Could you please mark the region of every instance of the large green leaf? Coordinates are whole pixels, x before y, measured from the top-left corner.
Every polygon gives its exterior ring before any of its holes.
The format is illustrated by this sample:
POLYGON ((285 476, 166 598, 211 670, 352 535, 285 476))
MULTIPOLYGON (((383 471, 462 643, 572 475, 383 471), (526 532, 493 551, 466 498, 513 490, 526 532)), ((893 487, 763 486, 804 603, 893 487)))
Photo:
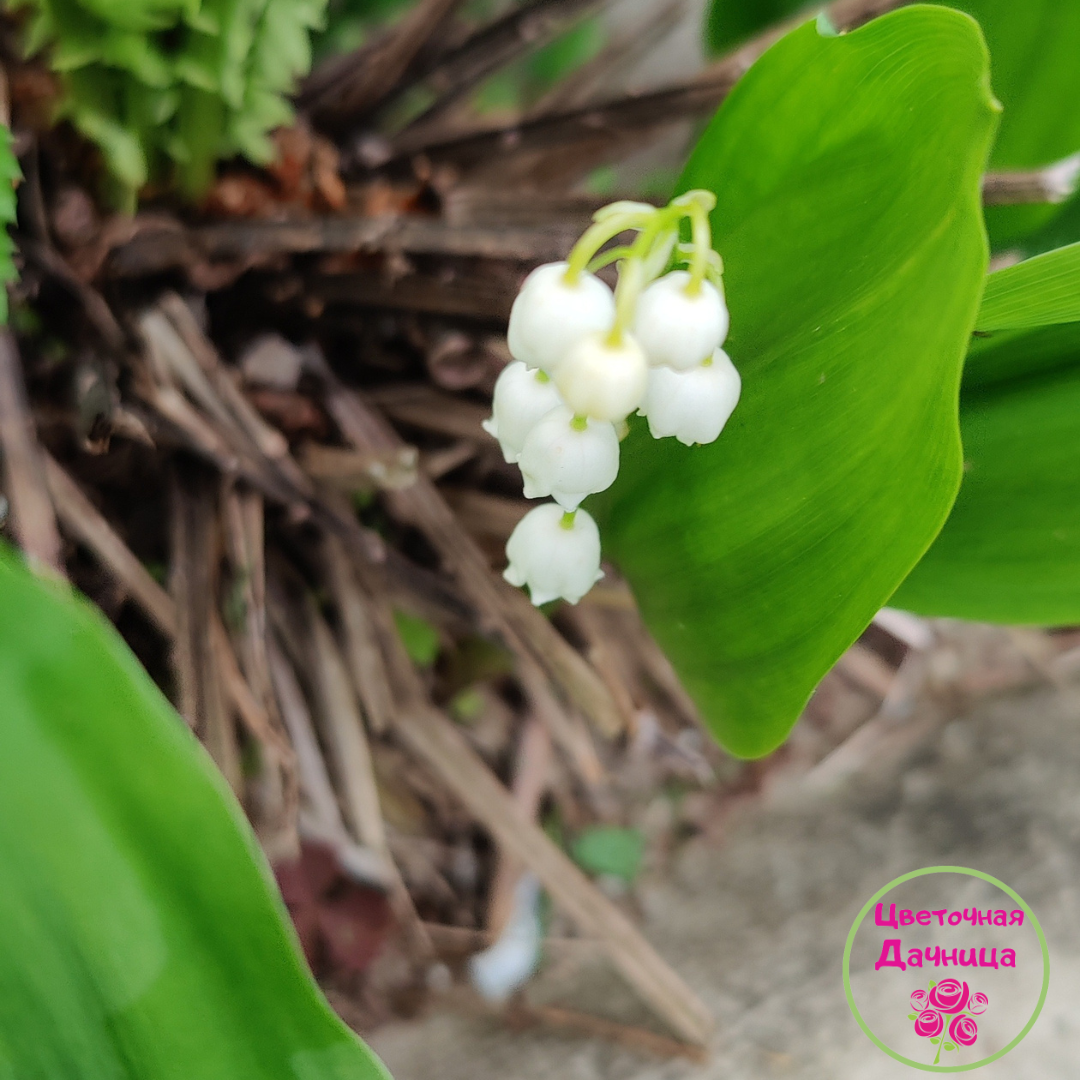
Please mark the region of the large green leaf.
MULTIPOLYGON (((1005 105, 1000 130, 991 158, 993 169, 1021 169, 1046 165, 1080 149, 1080 61, 1080 2, 1076 0, 959 0, 949 5, 979 20, 990 50, 994 94, 1005 105)), ((809 7, 805 0, 711 0, 706 22, 706 41, 715 52, 724 52, 777 20, 809 7)), ((988 208, 987 219, 995 248, 1016 242, 1060 212, 1058 205, 1032 205, 988 208)))
POLYGON ((6 551, 0 553, 0 1077, 34 1080, 381 1080, 386 1072, 329 1009, 306 969, 264 861, 235 801, 203 752, 116 634, 88 605, 32 578, 6 551))
POLYGON ((639 423, 624 444, 622 473, 603 506, 607 549, 628 575, 648 621, 724 746, 745 757, 764 754, 782 742, 814 686, 910 570, 942 525, 960 482, 961 456, 956 413, 960 368, 982 285, 987 255, 979 204, 980 177, 994 125, 984 44, 973 20, 943 7, 910 7, 841 37, 821 36, 811 23, 788 35, 754 65, 719 111, 688 164, 681 186, 711 188, 719 199, 712 217, 716 247, 723 255, 732 329, 727 348, 743 376, 743 398, 718 442, 690 450, 671 440, 653 442, 639 423))
POLYGON ((1053 317, 1080 319, 1080 282, 1074 265, 1080 245, 1074 245, 990 275, 978 321, 986 327, 1031 324, 1032 328, 993 333, 973 340, 964 369, 960 415, 965 455, 965 477, 957 500, 943 531, 890 602, 926 614, 1004 622, 1052 625, 1080 622, 1080 321, 1040 326, 1053 317))
POLYGON ((1038 256, 988 275, 976 324, 980 331, 1018 329, 1080 321, 1080 242, 1038 256))
POLYGON ((1016 624, 1058 625, 1080 621, 1080 334, 1073 323, 1071 335, 1036 332, 1010 340, 1012 355, 1021 355, 1029 344, 1042 369, 1031 375, 989 382, 965 391, 961 411, 966 471, 959 497, 941 534, 890 602, 920 613, 1016 624))

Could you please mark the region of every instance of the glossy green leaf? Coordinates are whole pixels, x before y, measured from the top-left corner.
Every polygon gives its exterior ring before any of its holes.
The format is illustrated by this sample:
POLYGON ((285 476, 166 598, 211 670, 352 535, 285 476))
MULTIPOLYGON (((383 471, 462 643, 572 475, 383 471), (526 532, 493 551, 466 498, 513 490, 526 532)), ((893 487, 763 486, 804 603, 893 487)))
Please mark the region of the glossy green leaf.
POLYGON ((956 414, 960 367, 981 291, 987 256, 979 203, 980 176, 994 126, 985 49, 975 22, 943 7, 914 7, 894 12, 848 35, 824 37, 809 23, 780 41, 755 64, 718 112, 687 166, 681 186, 715 190, 714 239, 723 257, 732 331, 726 347, 743 376, 743 398, 718 442, 691 450, 672 440, 653 441, 639 422, 624 444, 621 475, 601 507, 607 551, 627 574, 647 620, 725 748, 744 756, 764 755, 783 740, 817 682, 896 588, 941 528, 960 482, 961 456, 956 414))
POLYGON ((1080 242, 1035 257, 988 275, 976 323, 980 331, 1018 329, 1080 321, 1080 242))
MULTIPOLYGON (((974 17, 982 26, 990 52, 993 93, 1005 105, 999 133, 991 158, 991 167, 1001 169, 1031 168, 1049 164, 1080 149, 1080 82, 1080 2, 1076 0, 959 0, 949 5, 974 17)), ((772 24, 806 7, 805 0, 711 0, 706 22, 706 42, 714 52, 724 52, 772 24)), ((988 207, 987 218, 995 248, 1015 243, 1062 212, 1060 206, 1044 205, 988 207)))
POLYGON ((258 847, 234 799, 201 749, 111 627, 88 605, 31 577, 9 552, 0 553, 0 1077, 34 1080, 382 1080, 386 1072, 327 1006, 310 977, 258 847))

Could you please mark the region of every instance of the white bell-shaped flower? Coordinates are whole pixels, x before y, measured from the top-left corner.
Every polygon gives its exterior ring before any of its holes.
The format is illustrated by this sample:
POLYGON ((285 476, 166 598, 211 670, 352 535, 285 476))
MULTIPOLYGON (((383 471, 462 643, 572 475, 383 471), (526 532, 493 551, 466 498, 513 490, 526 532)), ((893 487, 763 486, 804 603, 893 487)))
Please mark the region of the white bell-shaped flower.
POLYGON ((577 339, 592 332, 611 328, 615 317, 615 302, 611 289, 593 274, 583 270, 572 284, 566 281, 567 262, 541 265, 527 277, 512 306, 507 335, 510 354, 531 368, 539 368, 551 375, 577 339))
POLYGON ((513 361, 507 365, 499 375, 494 388, 492 417, 482 422, 483 429, 499 441, 505 460, 509 463, 516 463, 527 435, 543 416, 562 403, 554 384, 543 371, 529 369, 521 361, 513 361))
POLYGON ((518 462, 524 481, 525 498, 553 497, 565 510, 575 510, 587 495, 605 490, 615 481, 619 465, 619 441, 613 423, 576 418, 568 408, 560 406, 547 414, 533 427, 526 439, 518 462))
POLYGON ((578 510, 570 522, 561 507, 548 502, 529 511, 515 527, 506 545, 506 552, 509 563, 503 575, 506 580, 517 587, 528 586, 532 603, 538 605, 560 598, 576 604, 603 575, 600 566, 600 537, 596 523, 586 511, 578 510))
POLYGON ((643 400, 649 368, 644 352, 629 333, 621 334, 618 344, 612 344, 609 332, 596 332, 581 338, 570 348, 556 372, 555 382, 562 399, 575 415, 584 416, 603 421, 620 421, 636 409, 643 400))
POLYGON ((655 366, 665 365, 677 370, 688 370, 701 364, 724 342, 728 330, 729 316, 722 294, 708 281, 702 282, 697 292, 688 295, 686 288, 690 281, 690 273, 680 270, 669 273, 653 282, 643 290, 638 300, 632 331, 648 359, 649 364, 655 366))
POLYGON ((711 443, 717 438, 737 404, 741 393, 741 380, 738 372, 723 349, 716 349, 710 360, 688 371, 676 371, 667 366, 650 369, 647 392, 641 411, 648 419, 650 431, 654 438, 673 436, 686 445, 711 443))

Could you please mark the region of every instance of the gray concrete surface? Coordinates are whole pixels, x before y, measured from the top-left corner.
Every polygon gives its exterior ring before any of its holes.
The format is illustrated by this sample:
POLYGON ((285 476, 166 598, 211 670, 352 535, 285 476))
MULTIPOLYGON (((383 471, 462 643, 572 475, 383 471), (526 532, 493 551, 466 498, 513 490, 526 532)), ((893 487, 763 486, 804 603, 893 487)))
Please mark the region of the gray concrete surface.
MULTIPOLYGON (((1080 1074, 1080 709, 1077 691, 1041 689, 990 700, 938 730, 911 760, 872 780, 855 778, 842 793, 790 802, 782 808, 753 805, 734 823, 719 848, 691 841, 662 872, 655 872, 640 888, 644 930, 704 999, 717 1017, 717 1036, 708 1065, 653 1060, 597 1040, 549 1033, 509 1031, 494 1021, 438 1009, 422 1022, 384 1027, 371 1041, 398 1080, 731 1080, 780 1077, 801 1080, 886 1080, 913 1075, 913 1070, 886 1057, 867 1040, 850 1015, 842 988, 841 963, 846 933, 863 903, 889 880, 916 867, 945 864, 976 867, 1012 885, 1031 905, 1045 928, 1050 947, 1051 981, 1046 1006, 1030 1035, 1009 1055, 977 1071, 988 1080, 1062 1080, 1080 1074)), ((553 963, 529 991, 533 999, 557 1001, 633 1023, 649 1022, 642 1008, 601 962, 553 963)))

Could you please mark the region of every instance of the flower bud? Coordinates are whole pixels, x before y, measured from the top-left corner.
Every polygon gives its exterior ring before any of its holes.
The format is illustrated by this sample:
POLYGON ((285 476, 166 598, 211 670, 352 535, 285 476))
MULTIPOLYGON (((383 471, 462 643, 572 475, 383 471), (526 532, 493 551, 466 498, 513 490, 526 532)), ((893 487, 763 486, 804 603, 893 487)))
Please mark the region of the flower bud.
POLYGON ((649 368, 644 353, 630 334, 623 333, 619 344, 611 344, 608 332, 594 332, 580 339, 570 348, 556 372, 555 381, 560 395, 574 414, 602 421, 621 421, 640 405, 644 396, 649 368))
POLYGON ((652 366, 665 365, 677 370, 687 370, 701 364, 726 338, 729 322, 728 310, 720 293, 709 281, 703 281, 698 291, 692 294, 685 292, 690 280, 689 272, 678 270, 661 277, 644 289, 638 300, 633 327, 634 334, 652 366))
POLYGON ((565 406, 560 406, 543 417, 532 429, 526 439, 518 462, 524 481, 525 498, 552 496, 565 510, 575 510, 587 495, 605 490, 615 481, 619 465, 619 442, 614 425, 609 422, 579 419, 565 406))
POLYGON ((512 307, 508 326, 507 341, 511 355, 531 368, 539 367, 551 375, 577 339, 592 332, 608 329, 613 325, 615 314, 614 296, 610 288, 593 274, 583 270, 572 284, 565 280, 566 262, 541 265, 527 277, 512 307))
POLYGON ((665 366, 650 369, 647 391, 641 411, 648 419, 650 432, 655 439, 673 436, 686 445, 711 443, 718 437, 739 400, 741 389, 739 373, 723 350, 718 348, 709 361, 688 371, 677 371, 665 366))
POLYGON ((515 527, 506 545, 506 552, 509 564, 502 576, 514 586, 528 586, 532 603, 537 606, 560 597, 574 604, 603 576, 600 566, 600 538, 596 523, 586 511, 579 509, 568 524, 563 509, 553 503, 548 503, 530 510, 515 527))
POLYGON ((543 416, 562 403, 554 384, 542 371, 529 369, 519 360, 508 364, 499 375, 494 388, 492 417, 482 422, 483 429, 499 441, 505 460, 509 463, 516 463, 527 435, 543 416))

